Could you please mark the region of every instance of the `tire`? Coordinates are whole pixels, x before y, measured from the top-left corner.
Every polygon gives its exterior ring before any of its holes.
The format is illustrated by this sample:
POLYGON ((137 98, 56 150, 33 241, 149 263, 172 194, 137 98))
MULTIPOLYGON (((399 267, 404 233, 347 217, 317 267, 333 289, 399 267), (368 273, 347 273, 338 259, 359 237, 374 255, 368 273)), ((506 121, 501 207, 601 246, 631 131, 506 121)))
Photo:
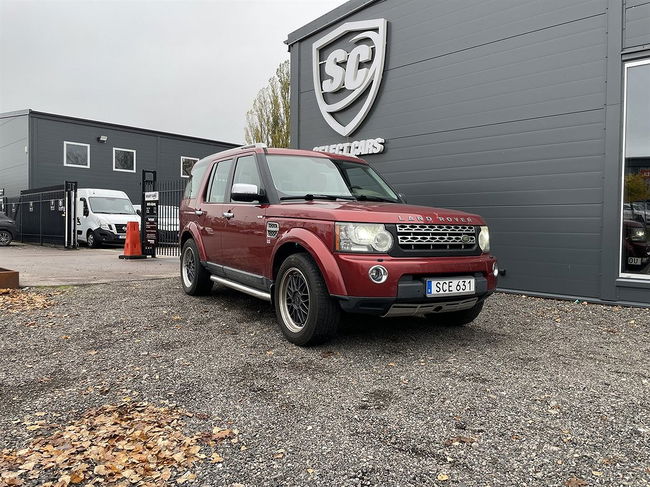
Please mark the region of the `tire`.
POLYGON ((484 302, 482 301, 473 307, 465 310, 446 313, 435 313, 426 315, 426 318, 436 323, 444 326, 457 327, 467 325, 476 319, 482 310, 484 302))
POLYGON ((89 230, 86 237, 87 246, 90 248, 97 248, 99 245, 93 230, 89 230))
POLYGON ((196 296, 210 294, 213 284, 210 278, 210 273, 201 265, 199 253, 194 239, 188 239, 183 245, 181 253, 180 264, 180 272, 181 282, 184 292, 189 295, 196 296))
POLYGON ((323 278, 318 267, 308 254, 299 253, 291 255, 282 263, 278 272, 277 283, 274 287, 274 301, 277 320, 281 330, 288 341, 300 346, 312 346, 326 341, 335 335, 340 318, 341 310, 337 302, 330 296, 323 278))
POLYGON ((13 239, 12 233, 6 230, 0 230, 0 246, 9 246, 13 239))

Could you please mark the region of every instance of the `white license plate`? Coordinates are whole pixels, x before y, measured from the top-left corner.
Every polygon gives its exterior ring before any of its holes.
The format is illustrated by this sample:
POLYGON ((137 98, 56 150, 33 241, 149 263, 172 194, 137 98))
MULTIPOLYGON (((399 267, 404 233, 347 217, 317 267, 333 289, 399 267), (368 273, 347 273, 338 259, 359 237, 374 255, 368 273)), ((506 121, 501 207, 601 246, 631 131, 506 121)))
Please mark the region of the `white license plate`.
POLYGON ((452 277, 448 278, 426 279, 426 297, 460 295, 466 295, 475 294, 475 278, 471 277, 465 277, 457 278, 452 277))
POLYGON ((642 263, 642 258, 638 257, 628 257, 628 264, 633 265, 641 265, 642 263))

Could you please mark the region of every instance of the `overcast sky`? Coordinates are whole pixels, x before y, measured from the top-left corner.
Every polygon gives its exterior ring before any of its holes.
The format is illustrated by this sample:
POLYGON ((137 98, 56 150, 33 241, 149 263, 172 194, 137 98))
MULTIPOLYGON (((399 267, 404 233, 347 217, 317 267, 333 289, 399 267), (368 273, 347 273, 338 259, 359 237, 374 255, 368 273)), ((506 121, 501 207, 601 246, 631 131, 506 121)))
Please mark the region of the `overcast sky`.
POLYGON ((289 33, 341 4, 345 0, 232 0, 120 1, 0 0, 0 113, 28 108, 56 113, 233 142, 244 142, 245 115, 257 93, 274 73, 277 65, 289 57, 284 41, 289 33))

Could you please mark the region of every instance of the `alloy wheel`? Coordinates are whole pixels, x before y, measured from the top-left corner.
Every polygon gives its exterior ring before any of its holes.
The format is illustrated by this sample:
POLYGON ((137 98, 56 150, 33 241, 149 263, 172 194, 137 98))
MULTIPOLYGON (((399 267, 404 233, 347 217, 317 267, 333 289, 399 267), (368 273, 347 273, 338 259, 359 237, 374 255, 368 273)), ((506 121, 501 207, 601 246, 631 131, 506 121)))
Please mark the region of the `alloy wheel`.
POLYGON ((196 273, 196 260, 192 248, 188 247, 184 250, 183 256, 182 273, 183 281, 186 287, 191 287, 195 279, 196 273))
POLYGON ((303 273, 297 267, 292 267, 285 272, 281 280, 279 294, 279 303, 281 315, 286 326, 291 332, 296 333, 300 332, 304 327, 308 320, 310 308, 310 292, 308 283, 303 273))
POLYGON ((8 231, 4 230, 0 230, 0 246, 4 246, 8 245, 11 241, 12 240, 11 235, 8 231))

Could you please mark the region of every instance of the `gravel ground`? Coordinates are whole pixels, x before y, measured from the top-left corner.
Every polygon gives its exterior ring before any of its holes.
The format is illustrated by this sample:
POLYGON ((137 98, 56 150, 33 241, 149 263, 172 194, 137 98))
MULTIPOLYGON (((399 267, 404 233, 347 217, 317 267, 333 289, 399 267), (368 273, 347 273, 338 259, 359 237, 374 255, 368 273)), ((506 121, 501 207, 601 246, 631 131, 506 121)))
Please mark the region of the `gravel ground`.
POLYGON ((593 305, 500 294, 490 298, 481 316, 470 326, 456 329, 433 326, 422 319, 393 319, 347 318, 334 342, 304 350, 283 340, 268 304, 219 287, 205 299, 185 296, 176 279, 68 288, 55 297, 55 307, 15 314, 0 310, 0 449, 23 447, 33 435, 20 423, 26 415, 42 410, 72 421, 93 406, 118 403, 125 395, 157 404, 172 402, 196 414, 190 428, 229 422, 239 430, 239 443, 222 447, 223 464, 197 464, 195 485, 444 486, 641 486, 650 484, 650 310, 593 305))

